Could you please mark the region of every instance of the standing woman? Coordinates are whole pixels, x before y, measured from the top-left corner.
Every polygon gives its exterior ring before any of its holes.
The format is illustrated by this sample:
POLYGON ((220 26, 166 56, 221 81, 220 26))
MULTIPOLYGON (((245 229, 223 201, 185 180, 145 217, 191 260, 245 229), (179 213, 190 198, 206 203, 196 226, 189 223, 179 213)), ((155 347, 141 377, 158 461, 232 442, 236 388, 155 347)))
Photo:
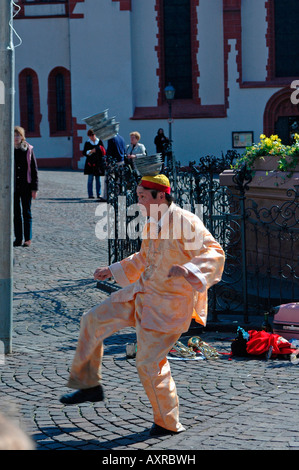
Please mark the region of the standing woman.
POLYGON ((139 142, 141 137, 140 133, 136 131, 130 133, 130 145, 127 145, 126 153, 127 155, 127 161, 132 168, 135 168, 134 161, 135 159, 139 157, 143 157, 147 155, 147 152, 145 146, 141 143, 139 142))
POLYGON ((31 204, 32 198, 36 199, 38 188, 38 171, 36 159, 33 151, 33 147, 25 140, 25 132, 22 127, 16 126, 14 129, 14 158, 15 170, 14 193, 14 229, 15 237, 14 246, 21 246, 24 237, 24 247, 30 247, 32 236, 32 223, 31 204))
POLYGON ((85 142, 83 151, 83 155, 86 156, 86 160, 84 168, 84 174, 88 176, 87 186, 88 196, 91 200, 94 198, 93 193, 93 179, 95 179, 96 187, 96 194, 98 199, 102 200, 101 195, 101 185, 100 176, 105 176, 105 165, 104 156, 107 155, 102 141, 97 138, 93 130, 89 129, 87 133, 89 140, 85 142))

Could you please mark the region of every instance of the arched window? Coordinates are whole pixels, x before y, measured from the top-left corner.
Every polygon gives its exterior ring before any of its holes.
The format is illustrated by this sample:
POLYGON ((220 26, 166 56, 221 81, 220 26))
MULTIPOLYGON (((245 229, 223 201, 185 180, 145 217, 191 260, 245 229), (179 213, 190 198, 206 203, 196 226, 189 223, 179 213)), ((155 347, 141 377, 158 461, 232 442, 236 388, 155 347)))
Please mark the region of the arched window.
POLYGON ((269 54, 267 69, 268 71, 267 80, 281 86, 289 85, 291 78, 297 78, 299 73, 299 31, 297 25, 297 20, 299 12, 299 5, 298 0, 288 0, 286 9, 285 1, 277 0, 267 0, 266 4, 267 12, 267 18, 268 28, 266 37, 269 54))
POLYGON ((263 131, 265 135, 278 134, 284 144, 290 145, 293 141, 293 134, 298 133, 299 123, 299 104, 294 104, 291 97, 293 89, 287 86, 272 95, 266 105, 264 113, 264 126, 263 131))
POLYGON ((27 75, 26 78, 26 82, 27 102, 27 111, 28 123, 27 132, 34 132, 35 127, 34 110, 33 88, 33 80, 31 75, 27 75))
POLYGON ((37 75, 35 71, 29 68, 25 68, 19 75, 19 93, 20 115, 20 122, 21 126, 25 128, 26 134, 30 137, 40 137, 40 123, 41 119, 40 110, 39 84, 37 75))
POLYGON ((55 78, 56 92, 56 115, 57 131, 65 131, 66 129, 66 112, 65 89, 65 83, 64 76, 62 73, 58 73, 55 78))
POLYGON ((71 101, 70 78, 70 72, 63 67, 57 67, 51 71, 48 81, 48 106, 49 116, 50 136, 69 136, 71 133, 71 101))
POLYGON ((286 8, 285 2, 281 2, 280 0, 275 0, 274 3, 275 25, 275 77, 297 77, 299 73, 299 66, 298 62, 299 56, 299 36, 298 23, 299 5, 298 0, 288 0, 286 8))
POLYGON ((193 97, 192 82, 192 66, 191 43, 191 15, 190 0, 164 0, 163 5, 164 31, 164 62, 165 84, 171 83, 174 87, 176 91, 176 99, 189 99, 193 97))

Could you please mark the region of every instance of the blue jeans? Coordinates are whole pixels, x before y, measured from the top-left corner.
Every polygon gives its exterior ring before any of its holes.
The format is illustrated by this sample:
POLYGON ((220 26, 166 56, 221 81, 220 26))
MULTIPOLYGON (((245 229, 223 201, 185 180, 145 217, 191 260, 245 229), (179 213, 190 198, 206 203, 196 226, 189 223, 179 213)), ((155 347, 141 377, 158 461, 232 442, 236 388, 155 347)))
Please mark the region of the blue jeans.
POLYGON ((91 197, 93 196, 93 180, 95 177, 96 187, 96 196, 99 197, 100 197, 101 191, 101 187, 100 176, 88 175, 87 188, 88 192, 88 196, 91 197))
POLYGON ((31 240, 32 236, 32 224, 31 203, 32 199, 31 192, 31 188, 26 188, 19 190, 15 191, 14 196, 14 223, 15 241, 21 244, 23 237, 23 233, 25 241, 31 240))

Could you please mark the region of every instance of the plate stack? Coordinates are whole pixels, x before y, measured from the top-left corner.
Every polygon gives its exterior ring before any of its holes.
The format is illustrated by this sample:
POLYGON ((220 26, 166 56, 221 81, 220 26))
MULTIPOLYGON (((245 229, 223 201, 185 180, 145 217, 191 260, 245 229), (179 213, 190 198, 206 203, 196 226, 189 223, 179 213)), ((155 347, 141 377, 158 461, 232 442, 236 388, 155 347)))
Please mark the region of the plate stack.
POLYGON ((163 161, 161 154, 160 153, 155 155, 140 157, 136 157, 134 160, 134 164, 136 168, 142 176, 154 176, 160 173, 163 161))
POLYGON ((119 123, 115 121, 115 117, 111 118, 108 118, 108 108, 102 112, 101 112, 82 119, 86 124, 92 128, 96 136, 101 140, 108 140, 113 137, 118 133, 119 129, 119 123))

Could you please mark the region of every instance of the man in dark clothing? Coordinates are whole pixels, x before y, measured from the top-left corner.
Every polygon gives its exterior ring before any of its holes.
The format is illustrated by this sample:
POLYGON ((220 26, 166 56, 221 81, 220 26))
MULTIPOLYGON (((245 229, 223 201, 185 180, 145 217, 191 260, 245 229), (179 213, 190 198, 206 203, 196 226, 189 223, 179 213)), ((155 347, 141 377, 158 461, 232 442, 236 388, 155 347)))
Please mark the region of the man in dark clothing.
POLYGON ((113 157, 117 160, 118 164, 123 164, 124 162, 125 151, 126 151, 124 138, 118 134, 112 138, 108 140, 107 151, 107 156, 109 156, 113 157))

